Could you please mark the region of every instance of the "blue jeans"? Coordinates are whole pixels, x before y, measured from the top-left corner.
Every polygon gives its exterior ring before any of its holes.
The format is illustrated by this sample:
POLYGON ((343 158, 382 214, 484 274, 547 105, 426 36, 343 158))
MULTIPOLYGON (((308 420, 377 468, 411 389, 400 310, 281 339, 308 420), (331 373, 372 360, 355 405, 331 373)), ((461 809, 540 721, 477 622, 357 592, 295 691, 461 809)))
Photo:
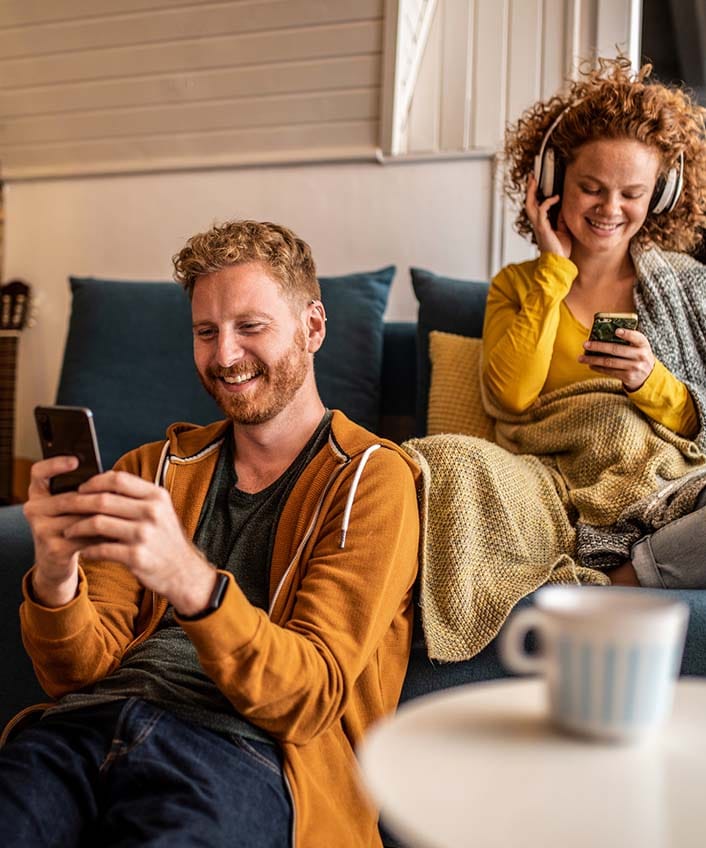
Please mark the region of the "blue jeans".
POLYGON ((49 716, 18 734, 0 752, 0 845, 9 848, 39 848, 79 846, 134 846, 260 848, 289 848, 292 843, 292 805, 282 773, 280 751, 274 746, 243 738, 234 743, 138 699, 132 698, 111 704, 49 716))

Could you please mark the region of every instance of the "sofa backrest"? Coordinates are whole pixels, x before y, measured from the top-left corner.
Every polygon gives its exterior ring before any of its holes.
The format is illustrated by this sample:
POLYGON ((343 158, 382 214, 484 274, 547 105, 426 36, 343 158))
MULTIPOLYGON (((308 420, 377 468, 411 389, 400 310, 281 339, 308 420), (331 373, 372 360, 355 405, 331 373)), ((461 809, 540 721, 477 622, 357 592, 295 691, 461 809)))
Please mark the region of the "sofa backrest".
MULTIPOLYGON (((184 293, 175 283, 110 281, 75 277, 71 282, 73 301, 56 403, 89 407, 93 410, 104 466, 109 468, 125 452, 146 442, 162 439, 169 423, 183 421, 205 424, 224 416, 200 384, 193 362, 190 304, 184 293)), ((332 285, 322 286, 322 296, 329 300, 329 336, 314 361, 321 395, 326 406, 340 408, 355 421, 388 437, 401 440, 412 434, 416 397, 416 355, 414 322, 385 324, 382 319, 392 269, 328 280, 332 285)))

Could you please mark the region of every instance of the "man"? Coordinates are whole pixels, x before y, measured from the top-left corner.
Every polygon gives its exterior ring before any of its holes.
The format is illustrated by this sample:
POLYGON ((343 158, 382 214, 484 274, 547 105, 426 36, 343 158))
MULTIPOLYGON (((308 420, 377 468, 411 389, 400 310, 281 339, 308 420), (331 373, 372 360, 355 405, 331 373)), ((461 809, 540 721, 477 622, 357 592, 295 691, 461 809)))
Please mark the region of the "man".
POLYGON ((410 648, 419 527, 413 466, 404 453, 323 406, 316 387, 312 362, 325 337, 325 316, 310 248, 285 227, 237 220, 193 237, 175 258, 176 277, 191 297, 195 361, 201 380, 225 412, 226 420, 206 427, 172 424, 166 442, 143 446, 73 492, 50 496, 49 478, 76 466, 75 457, 61 457, 35 463, 25 512, 32 528, 37 561, 24 580, 21 618, 24 640, 44 689, 57 700, 34 725, 15 734, 0 753, 0 845, 49 845, 291 846, 379 846, 376 817, 356 779, 354 748, 370 723, 396 707, 410 648))

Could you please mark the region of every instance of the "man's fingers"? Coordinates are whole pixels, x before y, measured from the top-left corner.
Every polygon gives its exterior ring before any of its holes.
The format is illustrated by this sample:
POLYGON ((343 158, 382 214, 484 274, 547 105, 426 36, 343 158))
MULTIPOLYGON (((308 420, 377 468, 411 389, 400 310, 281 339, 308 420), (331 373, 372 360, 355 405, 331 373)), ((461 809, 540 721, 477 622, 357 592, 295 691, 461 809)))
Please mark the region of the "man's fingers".
POLYGON ((140 525, 132 521, 103 514, 98 514, 76 521, 64 530, 64 536, 69 539, 84 538, 82 539, 94 538, 118 540, 125 542, 139 542, 140 525))
POLYGON ((130 548, 123 544, 114 541, 96 540, 96 544, 91 544, 81 548, 81 555, 85 560, 100 561, 108 561, 126 564, 130 559, 130 548))
POLYGON ((80 486, 78 491, 82 494, 87 494, 103 492, 110 492, 132 498, 147 498, 159 488, 154 484, 128 472, 111 470, 94 476, 80 486))
POLYGON ((37 497, 29 499, 24 505, 23 509, 26 516, 30 521, 34 518, 64 516, 71 517, 89 510, 80 510, 80 499, 75 492, 68 492, 48 497, 37 497))
POLYGON ((49 483, 51 478, 60 474, 75 470, 79 464, 78 458, 74 456, 65 456, 63 455, 39 461, 33 464, 31 468, 29 494, 49 494, 49 483))

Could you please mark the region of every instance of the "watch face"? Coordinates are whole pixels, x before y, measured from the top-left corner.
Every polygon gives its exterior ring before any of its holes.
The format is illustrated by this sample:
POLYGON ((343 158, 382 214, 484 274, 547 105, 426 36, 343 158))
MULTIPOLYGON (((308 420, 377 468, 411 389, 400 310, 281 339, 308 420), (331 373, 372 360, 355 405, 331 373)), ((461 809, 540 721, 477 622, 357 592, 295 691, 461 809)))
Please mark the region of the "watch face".
POLYGON ((202 619, 215 610, 219 608, 225 595, 229 581, 229 574, 218 571, 215 585, 207 604, 205 608, 200 612, 190 616, 179 616, 186 621, 196 621, 202 619))
POLYGON ((215 586, 208 603, 207 609, 211 611, 219 608, 221 604, 229 582, 229 578, 227 574, 219 572, 215 586))

